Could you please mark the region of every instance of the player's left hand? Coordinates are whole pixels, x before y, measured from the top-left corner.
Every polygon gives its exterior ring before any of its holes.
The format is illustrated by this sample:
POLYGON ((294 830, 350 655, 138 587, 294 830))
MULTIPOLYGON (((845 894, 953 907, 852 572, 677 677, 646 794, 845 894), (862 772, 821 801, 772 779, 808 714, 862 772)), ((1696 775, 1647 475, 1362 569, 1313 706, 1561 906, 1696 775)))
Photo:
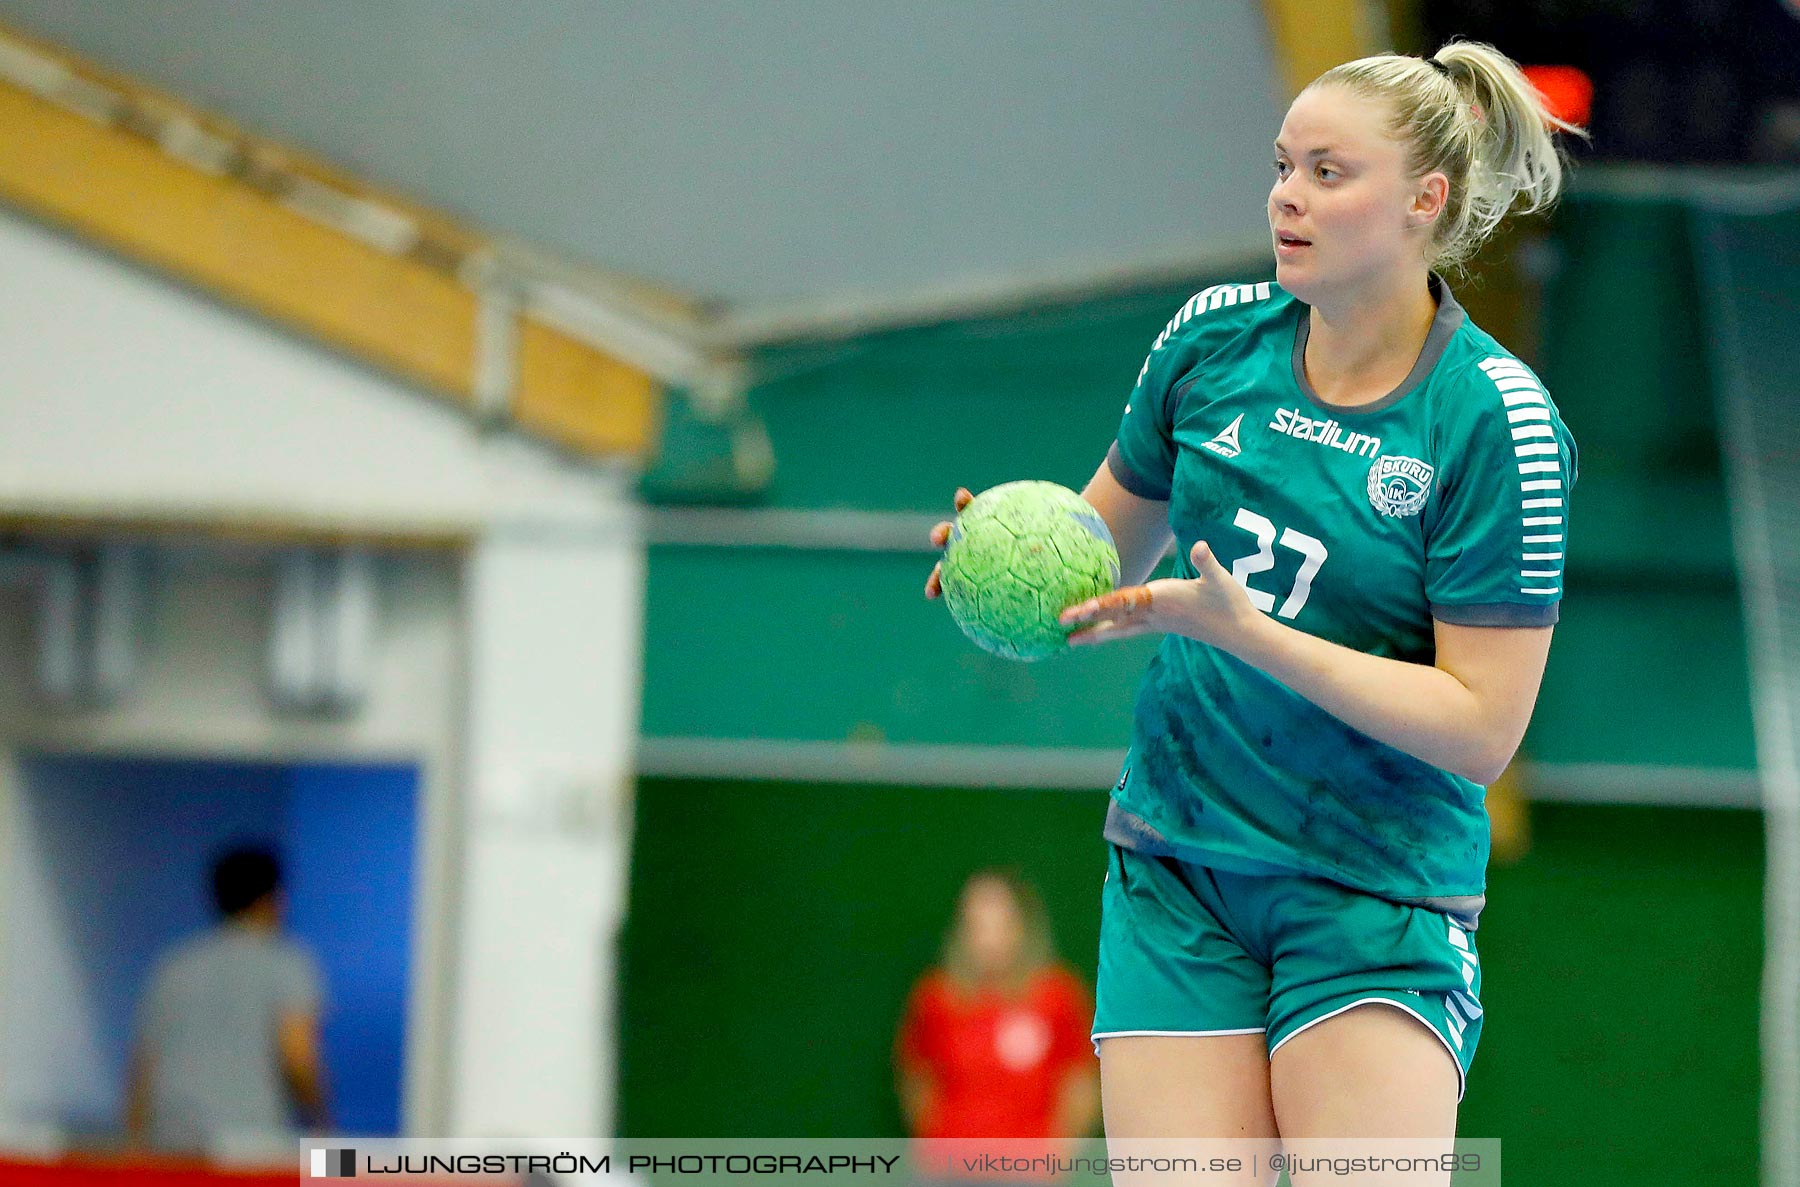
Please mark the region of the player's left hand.
POLYGON ((1243 588, 1219 563, 1203 540, 1189 551, 1197 575, 1191 579, 1166 578, 1117 590, 1066 608, 1058 618, 1063 625, 1080 627, 1067 640, 1073 648, 1152 633, 1177 633, 1230 650, 1231 644, 1262 619, 1243 588))

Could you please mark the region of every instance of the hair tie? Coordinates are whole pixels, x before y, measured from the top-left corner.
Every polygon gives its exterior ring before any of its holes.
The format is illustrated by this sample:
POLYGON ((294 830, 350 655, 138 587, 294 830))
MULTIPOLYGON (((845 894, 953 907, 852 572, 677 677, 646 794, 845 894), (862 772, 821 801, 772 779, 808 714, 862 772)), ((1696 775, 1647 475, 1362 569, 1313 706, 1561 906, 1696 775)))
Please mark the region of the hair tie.
POLYGON ((1425 59, 1426 63, 1438 73, 1446 78, 1451 78, 1451 73, 1448 66, 1434 57, 1425 59))

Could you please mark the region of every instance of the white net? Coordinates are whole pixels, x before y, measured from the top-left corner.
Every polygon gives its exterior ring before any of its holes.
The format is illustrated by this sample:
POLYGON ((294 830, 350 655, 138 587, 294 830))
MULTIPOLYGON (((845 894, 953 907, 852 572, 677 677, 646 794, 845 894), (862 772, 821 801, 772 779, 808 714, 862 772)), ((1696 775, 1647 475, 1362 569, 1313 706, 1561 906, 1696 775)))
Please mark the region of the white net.
POLYGON ((1733 516, 1733 539, 1744 602, 1767 851, 1762 1019, 1762 1182, 1765 1187, 1800 1187, 1800 195, 1791 187, 1739 189, 1702 196, 1697 229, 1733 516))

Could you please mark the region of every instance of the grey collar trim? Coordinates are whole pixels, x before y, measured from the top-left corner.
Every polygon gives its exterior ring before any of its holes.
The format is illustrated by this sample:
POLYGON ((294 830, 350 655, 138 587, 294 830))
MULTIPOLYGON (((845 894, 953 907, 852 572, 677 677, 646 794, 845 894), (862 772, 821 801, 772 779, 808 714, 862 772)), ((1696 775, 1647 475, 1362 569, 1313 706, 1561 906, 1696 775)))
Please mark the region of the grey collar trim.
POLYGON ((1310 307, 1302 302, 1294 302, 1300 312, 1292 353, 1292 372, 1299 389, 1313 404, 1339 418, 1359 416, 1382 411, 1396 403, 1422 383, 1439 361, 1451 337, 1468 318, 1465 312, 1440 276, 1431 272, 1428 282, 1432 293, 1438 304, 1427 338, 1415 363, 1400 384, 1380 399, 1366 404, 1345 407, 1329 404, 1321 399, 1305 375, 1304 354, 1310 331, 1310 307))

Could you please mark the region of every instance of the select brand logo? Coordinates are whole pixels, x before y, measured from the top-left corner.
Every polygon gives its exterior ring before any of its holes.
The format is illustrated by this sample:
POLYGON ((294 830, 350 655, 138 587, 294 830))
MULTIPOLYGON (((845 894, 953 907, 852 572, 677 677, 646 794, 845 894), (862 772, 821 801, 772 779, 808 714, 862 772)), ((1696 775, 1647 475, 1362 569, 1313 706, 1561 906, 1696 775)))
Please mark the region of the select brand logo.
POLYGON ((356 1151, 350 1148, 335 1149, 322 1148, 310 1150, 310 1178, 341 1178, 356 1177, 356 1151))
POLYGON ((1241 413, 1230 425, 1211 440, 1204 443, 1205 448, 1227 458, 1236 458, 1241 452, 1239 433, 1243 417, 1241 413))

